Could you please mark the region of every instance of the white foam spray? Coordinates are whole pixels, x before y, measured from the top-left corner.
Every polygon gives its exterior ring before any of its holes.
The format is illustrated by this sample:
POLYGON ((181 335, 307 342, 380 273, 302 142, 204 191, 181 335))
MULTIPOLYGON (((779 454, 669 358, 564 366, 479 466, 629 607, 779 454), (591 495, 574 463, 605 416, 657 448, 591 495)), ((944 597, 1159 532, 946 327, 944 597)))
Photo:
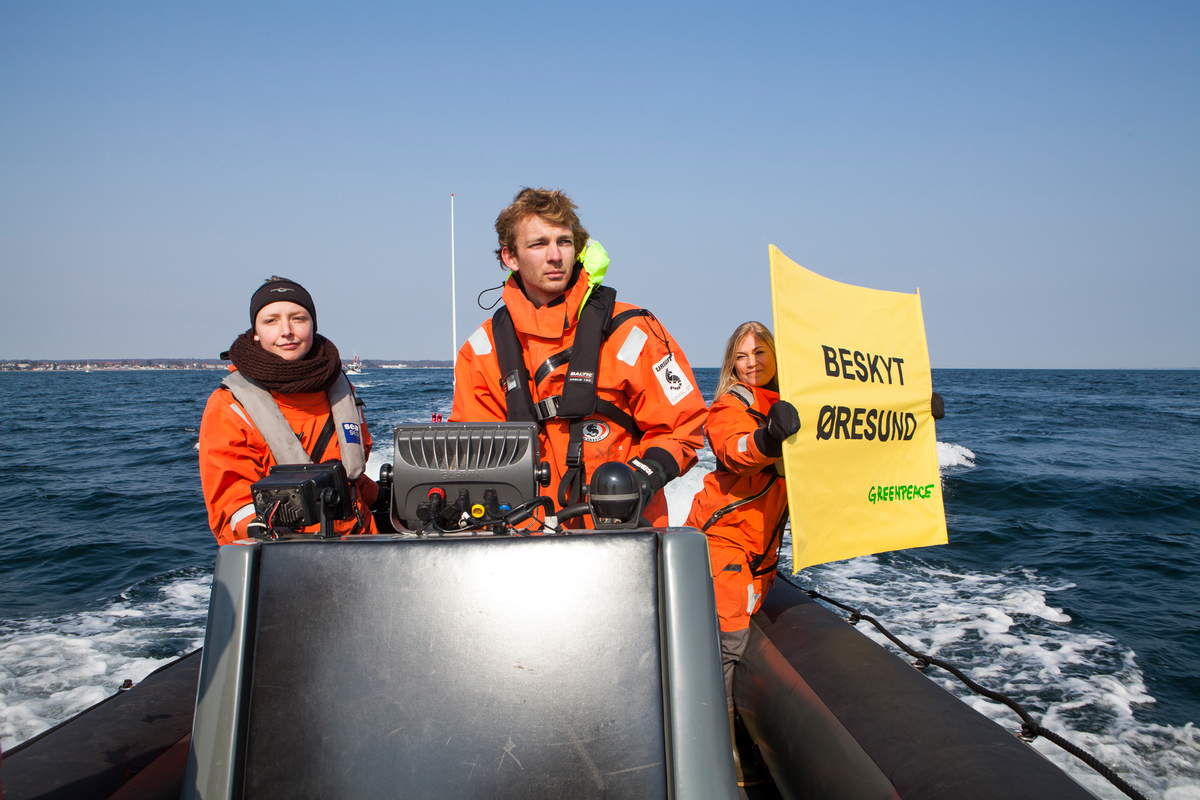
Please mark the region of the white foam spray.
POLYGON ((8 749, 114 694, 126 678, 137 683, 154 670, 202 645, 212 575, 186 574, 166 582, 149 601, 132 600, 128 592, 102 608, 67 616, 26 619, 0 626, 0 749, 8 749))
POLYGON ((939 468, 944 471, 952 467, 966 467, 973 468, 975 464, 975 454, 963 446, 955 444, 950 444, 938 441, 936 444, 939 464, 939 468))

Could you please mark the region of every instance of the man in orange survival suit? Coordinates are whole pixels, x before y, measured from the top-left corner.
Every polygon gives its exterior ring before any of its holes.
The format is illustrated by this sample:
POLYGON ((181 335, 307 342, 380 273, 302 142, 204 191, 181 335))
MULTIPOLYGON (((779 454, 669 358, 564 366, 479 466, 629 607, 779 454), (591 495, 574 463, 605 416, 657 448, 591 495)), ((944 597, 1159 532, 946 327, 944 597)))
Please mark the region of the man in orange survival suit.
POLYGON ((630 464, 646 502, 642 515, 653 526, 667 525, 667 505, 660 489, 695 464, 707 410, 687 360, 677 343, 650 312, 615 300, 615 290, 599 285, 608 258, 580 224, 573 201, 560 191, 525 188, 495 221, 499 242, 497 257, 512 272, 503 287, 504 306, 475 332, 460 349, 455 368, 456 385, 451 421, 538 420, 542 458, 551 464, 552 476, 548 491, 559 509, 582 500, 582 489, 595 466, 613 460, 630 464))

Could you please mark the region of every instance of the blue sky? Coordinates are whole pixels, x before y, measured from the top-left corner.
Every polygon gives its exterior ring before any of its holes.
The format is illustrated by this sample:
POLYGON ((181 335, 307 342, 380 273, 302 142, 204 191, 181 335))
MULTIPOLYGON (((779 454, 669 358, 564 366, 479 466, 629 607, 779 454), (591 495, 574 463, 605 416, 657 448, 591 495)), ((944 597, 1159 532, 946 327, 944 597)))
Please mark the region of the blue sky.
POLYGON ((1200 366, 1200 6, 1194 3, 808 4, 295 4, 14 3, 0 0, 0 358, 216 357, 247 325, 248 298, 262 278, 279 273, 301 281, 316 298, 321 329, 344 353, 373 358, 451 358, 449 194, 455 193, 459 344, 488 315, 474 303, 478 292, 501 281, 492 226, 497 213, 523 185, 561 187, 577 201, 584 222, 614 259, 607 280, 623 299, 655 310, 697 366, 716 366, 726 336, 742 320, 771 320, 767 244, 828 278, 873 288, 921 292, 933 367, 1123 368, 1200 366))

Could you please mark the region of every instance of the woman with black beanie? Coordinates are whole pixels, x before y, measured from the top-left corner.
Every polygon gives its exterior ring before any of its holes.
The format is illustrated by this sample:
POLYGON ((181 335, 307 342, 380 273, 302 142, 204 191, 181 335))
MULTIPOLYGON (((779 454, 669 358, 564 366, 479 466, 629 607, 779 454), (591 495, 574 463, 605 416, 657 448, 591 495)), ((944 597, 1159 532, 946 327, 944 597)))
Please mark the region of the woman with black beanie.
POLYGON ((256 518, 250 488, 278 463, 316 463, 333 459, 341 459, 357 495, 355 518, 334 523, 336 532, 344 535, 376 532, 369 508, 377 499, 378 485, 363 473, 372 443, 352 387, 343 373, 337 348, 317 331, 316 307, 306 289, 291 280, 272 276, 252 295, 250 306, 250 329, 238 337, 225 355, 234 363, 221 386, 210 396, 201 423, 199 444, 201 480, 211 529, 221 545, 265 532, 265 521, 256 518))

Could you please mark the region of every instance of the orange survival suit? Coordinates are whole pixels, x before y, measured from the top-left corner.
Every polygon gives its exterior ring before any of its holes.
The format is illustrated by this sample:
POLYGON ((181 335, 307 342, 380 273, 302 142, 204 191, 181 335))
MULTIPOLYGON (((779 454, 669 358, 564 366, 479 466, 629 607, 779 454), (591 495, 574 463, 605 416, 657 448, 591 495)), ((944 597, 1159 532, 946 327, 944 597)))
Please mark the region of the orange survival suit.
MULTIPOLYGON (((265 440, 251 420, 249 415, 229 390, 222 387, 211 393, 202 418, 199 441, 201 479, 210 526, 220 545, 247 538, 247 526, 256 519, 250 489, 251 485, 267 475, 276 462, 265 440)), ((272 397, 306 452, 312 452, 332 411, 326 391, 286 394, 271 392, 272 397)), ((357 518, 361 525, 360 532, 376 533, 369 507, 377 498, 378 486, 364 474, 357 478, 357 518)), ((340 444, 337 436, 332 436, 319 460, 340 459, 340 444)), ((356 519, 335 521, 334 528, 338 534, 349 534, 356 523, 356 519)), ((364 420, 361 421, 361 435, 364 452, 369 457, 372 441, 364 420)), ((317 532, 317 525, 303 531, 317 532)))
POLYGON ((727 694, 732 697, 732 672, 748 641, 750 616, 757 611, 774 580, 780 540, 787 517, 786 486, 775 470, 776 458, 763 453, 754 433, 765 424, 767 412, 780 396, 774 391, 738 383, 712 404, 705 425, 705 434, 717 460, 717 469, 706 476, 702 489, 695 496, 686 525, 705 531, 709 541, 710 559, 719 618, 727 694))
MULTIPOLYGON (((582 470, 570 475, 572 421, 555 415, 555 402, 564 395, 570 363, 568 349, 577 343, 581 307, 588 290, 588 272, 577 262, 577 276, 566 292, 539 309, 525 295, 513 274, 504 285, 503 300, 519 343, 532 400, 539 407, 541 457, 551 465, 552 477, 546 493, 554 498, 557 510, 576 501, 577 495, 565 490, 574 478, 585 483, 595 466, 608 461, 628 462, 634 457, 655 459, 663 468, 668 480, 686 472, 696 463, 706 407, 683 351, 657 319, 641 308, 613 301, 611 326, 599 349, 599 359, 594 378, 597 410, 575 422, 582 470)), ((503 421, 510 419, 508 397, 497 351, 495 317, 476 330, 459 351, 455 368, 456 385, 450 421, 503 421)), ((654 526, 667 525, 667 504, 660 490, 651 499, 641 514, 654 526)))

